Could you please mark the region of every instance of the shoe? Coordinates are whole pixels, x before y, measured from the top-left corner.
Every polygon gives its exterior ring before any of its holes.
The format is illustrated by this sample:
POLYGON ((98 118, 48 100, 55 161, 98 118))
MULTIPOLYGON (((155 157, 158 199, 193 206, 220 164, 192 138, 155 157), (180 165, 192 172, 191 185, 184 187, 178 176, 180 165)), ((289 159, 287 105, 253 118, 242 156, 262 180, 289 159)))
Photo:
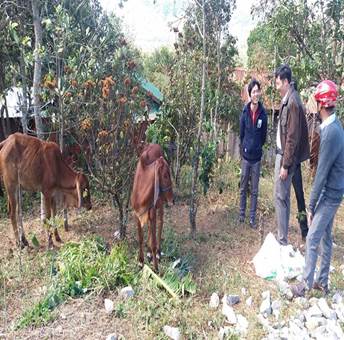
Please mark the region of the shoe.
POLYGON ((250 219, 250 223, 249 223, 251 228, 253 229, 257 229, 257 227, 256 222, 252 219, 250 219))
POLYGON ((290 288, 293 295, 293 298, 300 297, 304 297, 307 289, 307 287, 305 283, 301 282, 301 283, 293 285, 290 285, 290 288))
POLYGON ((317 282, 316 281, 313 285, 313 289, 319 290, 320 291, 324 293, 324 295, 328 295, 330 291, 327 285, 325 286, 324 286, 317 282))

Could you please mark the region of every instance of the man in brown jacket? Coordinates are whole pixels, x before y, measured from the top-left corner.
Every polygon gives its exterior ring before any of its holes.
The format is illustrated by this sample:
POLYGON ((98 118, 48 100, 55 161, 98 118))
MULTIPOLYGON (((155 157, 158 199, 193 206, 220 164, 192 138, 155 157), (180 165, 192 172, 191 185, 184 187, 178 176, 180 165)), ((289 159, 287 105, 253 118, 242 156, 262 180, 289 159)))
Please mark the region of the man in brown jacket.
POLYGON ((277 222, 278 240, 280 244, 287 245, 288 241, 288 232, 290 212, 290 191, 292 180, 296 167, 302 162, 309 158, 310 154, 309 148, 307 124, 303 105, 300 98, 291 81, 292 76, 290 67, 286 65, 281 65, 277 70, 275 74, 276 87, 282 98, 279 114, 279 118, 276 141, 277 147, 276 152, 274 188, 274 197, 277 222))

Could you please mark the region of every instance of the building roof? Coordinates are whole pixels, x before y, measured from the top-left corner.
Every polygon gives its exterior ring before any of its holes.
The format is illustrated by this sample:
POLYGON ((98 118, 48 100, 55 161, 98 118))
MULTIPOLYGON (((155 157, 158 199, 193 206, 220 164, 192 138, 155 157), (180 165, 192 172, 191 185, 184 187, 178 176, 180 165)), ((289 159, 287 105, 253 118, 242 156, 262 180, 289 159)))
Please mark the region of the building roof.
POLYGON ((151 93, 154 100, 161 104, 163 100, 163 96, 159 89, 153 84, 145 79, 141 78, 139 78, 140 83, 143 89, 146 91, 151 93))

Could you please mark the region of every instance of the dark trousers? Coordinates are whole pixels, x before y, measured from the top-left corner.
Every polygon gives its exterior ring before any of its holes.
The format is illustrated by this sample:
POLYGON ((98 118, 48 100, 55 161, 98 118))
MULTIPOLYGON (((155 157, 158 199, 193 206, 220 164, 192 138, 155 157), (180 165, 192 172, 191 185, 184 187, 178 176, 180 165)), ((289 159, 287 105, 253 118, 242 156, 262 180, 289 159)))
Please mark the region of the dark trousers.
POLYGON ((240 194, 240 216, 245 218, 246 205, 246 201, 249 181, 250 179, 251 184, 251 188, 250 192, 251 196, 250 213, 250 220, 254 222, 256 217, 256 212, 258 195, 258 191, 260 172, 261 162, 259 161, 253 164, 242 158, 241 167, 240 194))
POLYGON ((304 195, 302 177, 301 168, 301 164, 298 164, 295 169, 295 171, 292 179, 292 183, 296 197, 297 202, 298 214, 298 219, 302 237, 304 238, 307 236, 308 230, 305 202, 304 195))

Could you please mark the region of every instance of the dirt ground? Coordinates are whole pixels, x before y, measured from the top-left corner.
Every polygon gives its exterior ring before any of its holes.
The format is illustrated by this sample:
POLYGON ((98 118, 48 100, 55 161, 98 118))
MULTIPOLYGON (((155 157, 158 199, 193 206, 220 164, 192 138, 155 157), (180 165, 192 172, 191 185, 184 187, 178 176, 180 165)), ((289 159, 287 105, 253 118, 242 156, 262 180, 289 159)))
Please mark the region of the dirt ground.
MULTIPOLYGON (((197 285, 197 294, 184 298, 181 304, 175 305, 164 292, 148 284, 139 285, 135 297, 129 301, 123 301, 115 290, 98 296, 90 295, 76 299, 70 299, 57 308, 54 314, 54 320, 45 326, 14 331, 14 324, 25 309, 37 302, 44 292, 49 278, 46 274, 49 263, 44 255, 46 251, 46 235, 39 225, 37 209, 24 217, 26 236, 35 234, 41 245, 40 249, 32 249, 19 252, 15 246, 14 239, 9 220, 3 217, 0 222, 0 259, 1 271, 6 278, 1 281, 0 302, 1 309, 0 322, 0 338, 13 339, 104 339, 109 333, 115 333, 126 339, 166 339, 161 328, 167 324, 180 328, 184 339, 217 339, 218 330, 225 322, 220 310, 215 311, 208 309, 209 297, 214 291, 218 292, 220 297, 224 294, 238 294, 242 296, 242 302, 235 307, 235 312, 239 312, 246 316, 250 324, 247 339, 259 339, 265 335, 256 318, 262 292, 269 289, 274 297, 279 295, 274 283, 263 280, 256 276, 251 260, 260 247, 262 241, 269 231, 276 232, 272 202, 272 178, 261 178, 259 213, 260 231, 254 231, 246 225, 237 223, 238 192, 229 190, 220 195, 214 190, 200 200, 197 218, 198 231, 195 239, 189 238, 189 212, 187 202, 182 199, 165 211, 165 231, 170 228, 176 232, 183 254, 192 258, 192 272, 197 285), (110 298, 117 304, 123 306, 124 312, 120 317, 106 314, 103 301, 105 297, 110 298), (246 307, 241 290, 244 286, 255 301, 251 307, 246 307)), ((64 242, 80 240, 87 235, 100 235, 111 244, 116 242, 113 235, 117 228, 116 213, 105 202, 93 202, 93 210, 79 215, 75 212, 70 213, 71 230, 67 232, 61 231, 61 236, 64 242)), ((333 289, 344 289, 343 277, 339 268, 343 264, 344 248, 344 209, 342 204, 335 221, 334 236, 336 244, 333 263, 337 272, 332 281, 333 289)), ((298 248, 301 244, 296 216, 294 194, 293 196, 290 233, 290 242, 298 248)), ((127 241, 134 257, 137 251, 136 232, 134 224, 130 222, 127 241)), ((293 306, 286 303, 285 314, 292 313, 293 306)), ((306 195, 310 192, 308 184, 306 195)))

